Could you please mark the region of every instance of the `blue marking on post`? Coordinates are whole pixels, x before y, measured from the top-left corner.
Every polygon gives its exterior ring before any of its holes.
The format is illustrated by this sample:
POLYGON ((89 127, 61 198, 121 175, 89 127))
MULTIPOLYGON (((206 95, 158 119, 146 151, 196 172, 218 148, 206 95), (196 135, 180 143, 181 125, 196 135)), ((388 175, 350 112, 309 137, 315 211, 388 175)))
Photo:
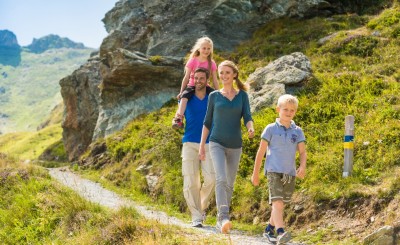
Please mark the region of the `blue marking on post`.
POLYGON ((350 135, 345 135, 344 138, 344 142, 353 142, 354 140, 354 136, 350 135))

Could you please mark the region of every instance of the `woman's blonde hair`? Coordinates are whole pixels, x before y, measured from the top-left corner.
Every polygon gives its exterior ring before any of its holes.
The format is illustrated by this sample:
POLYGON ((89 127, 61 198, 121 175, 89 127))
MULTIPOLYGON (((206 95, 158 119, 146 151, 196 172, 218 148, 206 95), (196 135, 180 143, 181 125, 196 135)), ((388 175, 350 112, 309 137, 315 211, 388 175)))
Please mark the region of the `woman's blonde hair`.
POLYGON ((237 65, 233 62, 228 60, 224 60, 226 61, 221 62, 218 67, 219 68, 223 66, 227 66, 233 69, 234 73, 236 73, 235 81, 237 88, 241 90, 246 91, 248 90, 248 85, 241 82, 241 80, 239 78, 239 71, 237 65))
POLYGON ((192 47, 191 52, 189 59, 200 56, 200 51, 199 51, 201 46, 204 42, 208 42, 211 46, 211 51, 209 56, 207 57, 208 61, 208 69, 211 73, 211 67, 213 56, 213 42, 209 37, 205 36, 202 37, 198 39, 197 40, 194 46, 192 47))

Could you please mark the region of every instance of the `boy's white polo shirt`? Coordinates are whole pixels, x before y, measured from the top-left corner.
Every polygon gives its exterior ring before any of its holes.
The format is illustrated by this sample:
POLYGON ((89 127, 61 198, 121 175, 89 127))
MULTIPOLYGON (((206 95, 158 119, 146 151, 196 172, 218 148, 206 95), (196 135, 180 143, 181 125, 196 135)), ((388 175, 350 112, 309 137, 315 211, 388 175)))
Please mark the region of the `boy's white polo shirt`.
POLYGON ((284 173, 292 176, 296 176, 296 167, 295 163, 297 147, 298 143, 305 141, 305 137, 303 132, 301 128, 296 125, 294 121, 291 121, 291 124, 289 128, 287 128, 280 123, 279 118, 277 118, 275 123, 272 123, 266 126, 261 136, 262 139, 268 141, 268 149, 266 153, 266 159, 264 167, 265 174, 268 172, 284 173))

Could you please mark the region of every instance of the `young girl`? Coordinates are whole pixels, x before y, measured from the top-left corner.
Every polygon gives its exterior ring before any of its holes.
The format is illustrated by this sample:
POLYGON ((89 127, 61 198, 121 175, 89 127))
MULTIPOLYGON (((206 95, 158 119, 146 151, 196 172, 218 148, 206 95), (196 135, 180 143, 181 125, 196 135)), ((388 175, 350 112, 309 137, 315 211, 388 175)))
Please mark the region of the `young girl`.
MULTIPOLYGON (((202 37, 197 40, 195 44, 191 50, 191 54, 189 59, 185 66, 185 72, 180 91, 181 92, 177 95, 177 99, 180 99, 179 107, 173 120, 172 125, 173 128, 183 128, 183 116, 186 109, 187 101, 193 96, 194 92, 194 72, 197 68, 202 67, 208 69, 212 77, 214 89, 219 89, 219 86, 217 78, 217 67, 215 62, 212 58, 213 52, 213 43, 211 39, 207 37, 202 37)), ((214 90, 211 87, 207 86, 207 94, 214 90)))
POLYGON ((199 158, 204 161, 206 152, 205 147, 206 139, 210 133, 209 150, 214 167, 216 178, 216 185, 215 189, 217 212, 217 228, 222 233, 228 233, 232 227, 230 219, 230 206, 236 177, 242 151, 242 141, 241 122, 242 120, 247 129, 249 138, 254 137, 254 133, 253 120, 251 115, 248 95, 246 92, 247 86, 242 83, 239 78, 239 71, 236 65, 230 61, 224 61, 218 67, 219 77, 223 85, 222 89, 212 92, 209 96, 207 110, 203 126, 201 140, 199 150, 199 158), (236 88, 233 86, 235 81, 236 88))

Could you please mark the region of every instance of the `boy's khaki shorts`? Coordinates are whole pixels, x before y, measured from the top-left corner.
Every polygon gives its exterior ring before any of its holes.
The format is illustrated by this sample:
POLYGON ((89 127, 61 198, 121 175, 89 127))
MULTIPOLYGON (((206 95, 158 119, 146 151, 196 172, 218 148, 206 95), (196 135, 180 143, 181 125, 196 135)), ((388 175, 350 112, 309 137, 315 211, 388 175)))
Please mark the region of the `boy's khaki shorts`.
POLYGON ((295 176, 291 176, 286 174, 281 173, 269 172, 267 174, 269 193, 269 205, 270 203, 271 205, 274 200, 281 200, 285 203, 291 202, 290 201, 295 189, 295 176))

